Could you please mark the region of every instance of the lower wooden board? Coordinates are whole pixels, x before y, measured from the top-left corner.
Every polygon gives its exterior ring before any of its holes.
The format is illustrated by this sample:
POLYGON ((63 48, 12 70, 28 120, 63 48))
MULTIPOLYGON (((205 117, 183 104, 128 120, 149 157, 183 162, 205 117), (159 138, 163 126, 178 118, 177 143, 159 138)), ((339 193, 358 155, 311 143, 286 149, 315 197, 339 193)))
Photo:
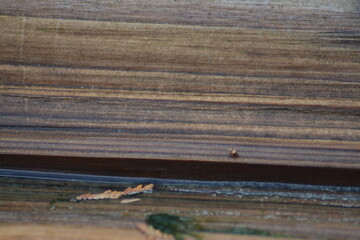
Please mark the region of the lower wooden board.
POLYGON ((115 182, 111 183, 24 179, 1 177, 0 182, 0 239, 73 239, 146 239, 136 228, 137 223, 144 223, 145 218, 151 214, 166 213, 195 218, 208 230, 202 233, 204 239, 244 239, 248 240, 305 239, 358 239, 360 235, 360 188, 307 187, 299 185, 286 185, 279 186, 268 184, 251 185, 247 184, 230 185, 225 184, 213 185, 209 184, 157 182, 153 193, 142 194, 135 196, 142 201, 122 205, 119 200, 102 200, 78 202, 70 202, 71 198, 84 193, 99 193, 108 189, 117 190, 122 190, 129 186, 136 186, 140 181, 115 182), (245 228, 267 232, 267 236, 235 234, 245 228))

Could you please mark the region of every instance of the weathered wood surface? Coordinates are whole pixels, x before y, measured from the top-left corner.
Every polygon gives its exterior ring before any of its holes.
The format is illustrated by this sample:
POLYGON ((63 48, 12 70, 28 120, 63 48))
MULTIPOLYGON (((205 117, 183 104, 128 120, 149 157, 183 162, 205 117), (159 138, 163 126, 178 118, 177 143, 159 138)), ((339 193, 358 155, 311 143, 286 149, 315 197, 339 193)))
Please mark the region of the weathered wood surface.
POLYGON ((354 0, 316 1, 300 1, 282 0, 270 3, 266 1, 85 1, 30 1, 6 0, 0 2, 0 135, 0 153, 15 154, 152 159, 164 159, 332 167, 360 169, 360 15, 359 2, 354 0), (228 158, 228 147, 239 151, 239 158, 228 158))
POLYGON ((206 229, 220 232, 216 235, 208 232, 203 233, 204 239, 244 239, 248 240, 317 239, 357 239, 360 235, 360 197, 359 192, 353 192, 345 190, 324 189, 304 190, 293 188, 282 189, 265 187, 261 188, 223 186, 219 188, 203 185, 185 184, 164 184, 156 185, 153 193, 137 195, 142 201, 130 204, 120 204, 120 200, 110 200, 88 201, 78 203, 69 201, 69 199, 86 192, 98 193, 108 189, 121 190, 128 186, 134 186, 138 184, 124 183, 103 184, 98 183, 28 180, 22 179, 0 178, 0 239, 74 239, 146 239, 135 228, 136 224, 143 222, 147 215, 157 213, 167 213, 196 218, 206 229), (244 228, 250 228, 268 232, 269 236, 265 237, 230 234, 244 228))

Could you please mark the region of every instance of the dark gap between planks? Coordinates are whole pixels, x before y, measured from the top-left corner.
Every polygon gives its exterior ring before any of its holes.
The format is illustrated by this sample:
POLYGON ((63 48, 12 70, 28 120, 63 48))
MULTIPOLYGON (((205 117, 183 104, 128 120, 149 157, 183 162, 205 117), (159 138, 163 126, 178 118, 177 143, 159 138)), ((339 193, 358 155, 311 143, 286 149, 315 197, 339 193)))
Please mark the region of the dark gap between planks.
POLYGON ((128 177, 136 177, 185 180, 214 181, 246 181, 269 182, 319 185, 353 187, 360 187, 360 169, 305 166, 297 166, 275 165, 223 162, 199 161, 160 159, 111 158, 56 156, 30 155, 4 154, 0 154, 0 168, 10 169, 59 172, 113 176, 128 177))

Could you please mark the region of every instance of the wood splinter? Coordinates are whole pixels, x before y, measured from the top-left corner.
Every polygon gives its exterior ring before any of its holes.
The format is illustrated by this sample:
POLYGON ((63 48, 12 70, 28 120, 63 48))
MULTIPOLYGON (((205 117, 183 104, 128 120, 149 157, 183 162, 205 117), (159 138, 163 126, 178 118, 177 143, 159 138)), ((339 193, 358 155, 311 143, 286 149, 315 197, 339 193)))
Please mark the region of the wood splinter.
POLYGON ((123 204, 127 204, 140 201, 142 200, 138 198, 132 198, 130 199, 125 199, 121 200, 121 202, 119 203, 123 204))
POLYGON ((89 193, 80 195, 76 197, 73 201, 93 200, 108 199, 117 199, 123 197, 121 196, 132 195, 147 192, 152 192, 154 185, 155 184, 149 184, 145 186, 141 185, 139 185, 134 188, 129 187, 123 191, 117 191, 107 190, 102 193, 94 194, 89 193))

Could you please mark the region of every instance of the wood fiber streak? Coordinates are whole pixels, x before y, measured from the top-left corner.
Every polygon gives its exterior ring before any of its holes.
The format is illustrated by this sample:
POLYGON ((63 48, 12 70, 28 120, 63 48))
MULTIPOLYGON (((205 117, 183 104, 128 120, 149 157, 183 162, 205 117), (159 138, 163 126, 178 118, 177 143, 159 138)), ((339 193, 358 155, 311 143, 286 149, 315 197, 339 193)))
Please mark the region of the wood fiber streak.
POLYGON ((120 158, 189 160, 284 165, 360 168, 360 8, 357 0, 311 1, 280 0, 270 3, 259 1, 102 1, 89 0, 85 2, 56 0, 34 1, 4 0, 0 5, 0 154, 18 154, 120 158), (228 148, 237 149, 239 157, 234 159, 228 156, 228 148))

